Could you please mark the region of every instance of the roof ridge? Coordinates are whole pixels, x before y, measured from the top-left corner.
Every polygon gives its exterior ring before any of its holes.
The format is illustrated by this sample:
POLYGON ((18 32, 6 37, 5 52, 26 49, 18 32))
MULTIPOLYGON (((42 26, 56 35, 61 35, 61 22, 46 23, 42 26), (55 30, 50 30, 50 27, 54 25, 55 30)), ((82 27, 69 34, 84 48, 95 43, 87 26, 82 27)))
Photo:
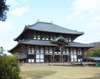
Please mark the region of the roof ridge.
POLYGON ((27 26, 30 27, 34 27, 36 24, 41 23, 50 24, 54 24, 52 23, 40 21, 38 21, 33 24, 27 26))

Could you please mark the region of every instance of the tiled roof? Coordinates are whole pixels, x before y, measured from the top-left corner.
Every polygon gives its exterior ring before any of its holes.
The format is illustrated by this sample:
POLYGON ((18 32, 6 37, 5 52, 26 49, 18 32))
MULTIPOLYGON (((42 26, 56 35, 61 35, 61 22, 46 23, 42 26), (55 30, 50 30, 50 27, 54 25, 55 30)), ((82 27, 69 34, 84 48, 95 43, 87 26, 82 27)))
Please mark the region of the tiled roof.
POLYGON ((100 61, 100 57, 88 57, 84 59, 91 60, 100 61))
MULTIPOLYGON (((51 43, 51 41, 38 40, 26 40, 18 42, 21 44, 36 45, 49 46, 58 46, 55 44, 51 43)), ((89 48, 94 46, 90 44, 76 43, 78 42, 76 42, 72 42, 68 44, 68 47, 86 47, 89 48)), ((66 46, 67 46, 67 45, 66 44, 66 46)))
POLYGON ((27 26, 28 29, 40 31, 50 32, 59 33, 71 34, 75 34, 82 35, 83 33, 84 32, 80 32, 73 30, 68 29, 58 25, 52 23, 42 22, 38 22, 32 25, 27 26))
POLYGON ((79 42, 77 42, 74 42, 70 43, 70 46, 75 47, 90 47, 88 48, 93 47, 95 46, 91 44, 78 43, 79 42))

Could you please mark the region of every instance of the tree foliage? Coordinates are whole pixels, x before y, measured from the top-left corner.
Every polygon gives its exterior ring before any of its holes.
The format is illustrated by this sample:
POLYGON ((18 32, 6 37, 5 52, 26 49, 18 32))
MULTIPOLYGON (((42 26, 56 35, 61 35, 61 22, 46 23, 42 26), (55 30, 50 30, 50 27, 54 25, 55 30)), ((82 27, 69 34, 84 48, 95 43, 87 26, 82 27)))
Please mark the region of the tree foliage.
POLYGON ((19 72, 19 67, 15 57, 13 56, 0 56, 0 79, 20 79, 19 74, 20 70, 19 72))
POLYGON ((7 16, 8 6, 6 4, 6 0, 0 0, 0 21, 5 21, 7 17, 6 14, 7 16))
POLYGON ((91 55, 95 57, 100 57, 100 49, 97 49, 93 51, 95 52, 91 55))
POLYGON ((89 50, 85 53, 87 53, 87 56, 96 57, 100 57, 100 48, 96 48, 98 49, 93 49, 89 50))

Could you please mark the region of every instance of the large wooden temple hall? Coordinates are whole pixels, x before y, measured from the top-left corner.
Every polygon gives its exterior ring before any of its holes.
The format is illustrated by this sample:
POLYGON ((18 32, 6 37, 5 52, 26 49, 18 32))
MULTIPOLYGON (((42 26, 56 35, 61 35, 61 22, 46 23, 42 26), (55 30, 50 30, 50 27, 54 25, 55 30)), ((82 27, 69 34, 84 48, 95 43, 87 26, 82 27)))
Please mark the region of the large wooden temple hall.
POLYGON ((79 42, 74 42, 75 39, 79 36, 83 35, 83 32, 80 32, 73 30, 68 29, 52 23, 42 22, 36 22, 35 24, 31 25, 29 25, 25 26, 25 27, 22 33, 14 40, 18 42, 18 43, 15 47, 10 50, 9 52, 11 52, 11 53, 16 55, 18 60, 21 62, 30 63, 60 63, 64 62, 62 63, 73 62, 82 62, 84 58, 84 52, 88 49, 94 46, 91 46, 93 45, 78 43, 79 42))

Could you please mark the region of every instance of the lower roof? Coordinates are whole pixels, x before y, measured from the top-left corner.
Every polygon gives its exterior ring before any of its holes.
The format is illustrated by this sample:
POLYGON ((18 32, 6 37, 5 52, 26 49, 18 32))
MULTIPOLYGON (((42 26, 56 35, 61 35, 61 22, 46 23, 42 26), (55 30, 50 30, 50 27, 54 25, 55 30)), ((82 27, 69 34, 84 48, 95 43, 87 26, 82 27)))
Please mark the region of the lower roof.
MULTIPOLYGON (((22 40, 24 41, 19 41, 19 43, 13 48, 8 52, 10 52, 17 48, 18 47, 22 44, 23 46, 23 44, 26 45, 32 45, 45 46, 57 46, 57 44, 55 44, 51 43, 51 41, 37 40, 22 40)), ((85 44, 76 42, 72 42, 67 45, 66 46, 66 47, 70 47, 81 48, 90 48, 94 47, 94 46, 90 44, 85 44)))
MULTIPOLYGON (((31 45, 35 45, 48 46, 57 46, 57 44, 54 44, 50 42, 52 41, 39 40, 23 40, 25 41, 20 41, 19 44, 24 44, 31 45)), ((90 44, 85 44, 76 42, 72 42, 67 45, 65 46, 72 47, 85 47, 89 48, 94 47, 94 46, 90 44)))
POLYGON ((91 60, 100 61, 100 57, 88 57, 84 59, 88 60, 91 60))

